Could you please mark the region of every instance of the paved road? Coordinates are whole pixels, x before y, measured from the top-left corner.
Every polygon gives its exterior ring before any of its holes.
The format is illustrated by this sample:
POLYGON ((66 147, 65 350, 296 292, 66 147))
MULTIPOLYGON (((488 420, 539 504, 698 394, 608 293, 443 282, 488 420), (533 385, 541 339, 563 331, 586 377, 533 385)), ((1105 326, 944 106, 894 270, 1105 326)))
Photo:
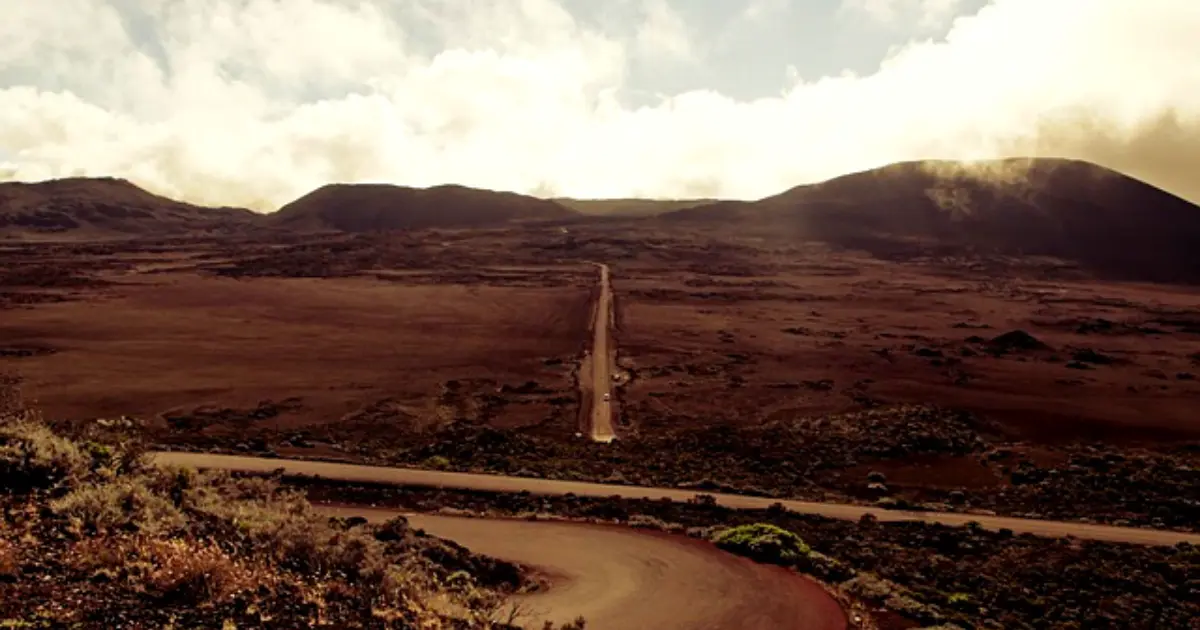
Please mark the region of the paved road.
POLYGON ((585 391, 584 402, 591 401, 588 426, 591 438, 598 442, 611 442, 615 437, 613 426, 613 405, 611 400, 613 365, 613 354, 609 339, 609 333, 612 323, 612 300, 609 270, 607 265, 597 263, 600 289, 592 323, 593 337, 590 354, 585 358, 586 366, 581 366, 580 377, 581 385, 590 382, 590 397, 585 391))
MULTIPOLYGON (((544 495, 574 494, 579 496, 663 499, 686 501, 696 495, 695 491, 500 476, 321 462, 193 453, 164 452, 153 455, 161 463, 195 467, 266 473, 282 468, 287 475, 314 477, 349 482, 453 488, 497 492, 528 492, 544 495)), ((1079 538, 1115 542, 1171 545, 1184 541, 1200 546, 1200 534, 1076 523, 951 513, 898 511, 855 505, 798 501, 778 501, 792 511, 854 521, 869 512, 882 521, 926 521, 958 526, 974 521, 988 529, 1008 528, 1014 532, 1056 537, 1071 535, 1079 538)), ((735 495, 713 494, 720 504, 739 509, 764 509, 777 501, 769 498, 735 495)))
MULTIPOLYGON (((518 621, 533 629, 546 620, 563 623, 584 615, 589 630, 648 628, 664 630, 776 630, 845 630, 847 621, 839 606, 816 583, 780 568, 762 565, 722 552, 703 542, 626 528, 563 523, 481 519, 405 514, 411 524, 439 537, 451 539, 475 551, 537 568, 551 578, 551 587, 543 592, 520 597, 514 600, 529 614, 518 621)), ((369 508, 321 506, 322 511, 342 516, 358 515, 373 520, 386 520, 399 512, 369 508)))

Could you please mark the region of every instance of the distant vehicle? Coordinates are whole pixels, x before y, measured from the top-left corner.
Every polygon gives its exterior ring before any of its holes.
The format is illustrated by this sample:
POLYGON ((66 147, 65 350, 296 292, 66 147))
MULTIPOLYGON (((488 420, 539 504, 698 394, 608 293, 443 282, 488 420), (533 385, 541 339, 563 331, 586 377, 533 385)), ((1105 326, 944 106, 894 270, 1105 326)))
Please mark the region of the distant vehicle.
POLYGON ((603 396, 603 400, 607 402, 608 401, 610 400, 610 395, 609 393, 605 393, 603 396))

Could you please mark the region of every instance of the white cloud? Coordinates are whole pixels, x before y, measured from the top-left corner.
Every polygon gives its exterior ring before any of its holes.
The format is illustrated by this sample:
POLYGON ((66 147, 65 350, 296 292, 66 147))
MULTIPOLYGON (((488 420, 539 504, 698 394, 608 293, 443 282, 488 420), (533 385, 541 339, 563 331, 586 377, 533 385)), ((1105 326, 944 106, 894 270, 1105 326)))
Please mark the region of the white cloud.
POLYGON ((982 157, 1013 153, 1061 154, 1097 160, 1200 200, 1200 184, 1192 171, 1200 152, 1200 65, 1185 62, 1200 57, 1200 3, 1190 0, 996 0, 975 15, 957 18, 944 39, 917 41, 897 49, 874 73, 791 82, 779 97, 742 102, 708 90, 680 94, 652 107, 623 107, 628 65, 697 49, 695 37, 647 50, 638 32, 654 10, 623 32, 593 30, 551 0, 423 0, 365 3, 348 0, 77 0, 67 15, 47 3, 16 2, 0 23, 0 86, 0 133, 7 156, 0 178, 36 179, 80 173, 123 176, 162 193, 202 202, 272 208, 329 181, 384 181, 420 185, 448 182, 520 191, 540 190, 579 196, 764 196, 801 183, 898 160, 928 157, 982 157))
POLYGON ((687 24, 678 12, 676 12, 666 0, 644 0, 645 19, 637 31, 637 43, 639 50, 644 56, 651 57, 662 55, 681 60, 691 60, 695 54, 687 24))
POLYGON ((786 9, 789 0, 750 0, 740 14, 741 19, 750 22, 761 22, 768 20, 782 12, 786 9))
POLYGON ((935 29, 943 27, 957 14, 962 4, 962 0, 842 0, 842 10, 849 14, 864 17, 877 24, 908 28, 914 26, 924 29, 935 29))

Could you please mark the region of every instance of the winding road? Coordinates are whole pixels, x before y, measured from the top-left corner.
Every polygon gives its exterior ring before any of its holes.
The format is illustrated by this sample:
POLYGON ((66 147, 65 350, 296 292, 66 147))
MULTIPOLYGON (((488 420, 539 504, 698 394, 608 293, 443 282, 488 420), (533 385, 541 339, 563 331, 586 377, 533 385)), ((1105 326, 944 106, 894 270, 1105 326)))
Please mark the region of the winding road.
MULTIPOLYGON (((545 591, 513 598, 525 614, 518 622, 537 629, 545 620, 563 624, 582 614, 589 630, 624 630, 636 628, 734 630, 845 630, 847 621, 839 605, 815 582, 781 568, 760 564, 717 550, 709 544, 684 538, 618 527, 540 521, 478 519, 404 513, 411 524, 431 534, 455 541, 475 551, 540 569, 552 584, 545 591)), ((321 512, 341 516, 362 516, 371 521, 387 520, 400 512, 367 508, 323 506, 321 512)))
POLYGON ((599 271, 599 290, 591 324, 593 338, 590 349, 581 362, 579 380, 582 395, 581 418, 582 429, 587 431, 593 441, 607 443, 616 438, 613 425, 612 379, 614 360, 609 333, 613 322, 610 271, 607 265, 594 263, 599 271))

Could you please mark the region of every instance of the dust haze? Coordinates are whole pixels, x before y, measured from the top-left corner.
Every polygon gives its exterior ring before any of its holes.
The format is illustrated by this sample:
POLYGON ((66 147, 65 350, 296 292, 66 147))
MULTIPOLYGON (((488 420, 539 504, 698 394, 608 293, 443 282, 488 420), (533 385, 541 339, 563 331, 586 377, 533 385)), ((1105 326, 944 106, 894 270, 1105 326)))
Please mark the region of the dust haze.
POLYGON ((599 25, 580 20, 555 0, 491 0, 472 13, 432 0, 408 3, 305 0, 285 4, 254 0, 165 0, 139 6, 120 0, 82 0, 67 18, 48 3, 17 2, 0 27, 0 86, 0 142, 0 179, 34 180, 73 175, 122 176, 161 194, 205 204, 243 206, 266 212, 328 182, 385 182, 422 186, 446 183, 572 197, 717 197, 749 200, 844 173, 911 159, 981 159, 1014 155, 1076 157, 1125 172, 1193 201, 1200 201, 1194 162, 1200 151, 1200 65, 1181 60, 1200 58, 1200 5, 1192 0, 996 0, 894 50, 872 74, 789 78, 772 97, 741 101, 708 89, 668 95, 645 107, 630 103, 630 67, 713 55, 666 2, 656 2, 634 24, 599 25))

